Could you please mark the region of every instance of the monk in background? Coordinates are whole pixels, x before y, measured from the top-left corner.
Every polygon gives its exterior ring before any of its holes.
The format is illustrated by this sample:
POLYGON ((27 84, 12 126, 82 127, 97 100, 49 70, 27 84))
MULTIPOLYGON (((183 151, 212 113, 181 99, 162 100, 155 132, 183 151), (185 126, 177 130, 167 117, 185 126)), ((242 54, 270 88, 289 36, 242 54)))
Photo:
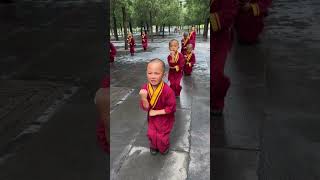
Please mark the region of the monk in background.
POLYGON ((258 42, 259 40, 259 36, 262 32, 264 28, 264 19, 267 14, 269 6, 270 8, 272 1, 273 0, 239 0, 240 4, 238 13, 236 18, 235 25, 236 32, 238 40, 240 43, 249 44, 254 44, 258 42))
POLYGON ((210 89, 210 105, 212 115, 217 116, 221 116, 223 112, 224 106, 224 100, 230 85, 230 79, 224 73, 224 68, 228 53, 232 46, 232 33, 231 29, 233 25, 237 13, 238 7, 238 0, 211 0, 210 7, 210 21, 211 25, 210 34, 210 89))

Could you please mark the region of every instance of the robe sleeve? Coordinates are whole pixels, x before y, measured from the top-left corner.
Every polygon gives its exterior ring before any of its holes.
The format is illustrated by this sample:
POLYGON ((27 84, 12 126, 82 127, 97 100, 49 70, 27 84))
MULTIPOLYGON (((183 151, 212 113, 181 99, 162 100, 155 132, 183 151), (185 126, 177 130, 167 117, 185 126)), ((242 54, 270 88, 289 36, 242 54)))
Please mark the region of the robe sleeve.
POLYGON ((175 95, 172 89, 171 88, 167 88, 170 90, 168 90, 166 105, 164 109, 166 113, 166 114, 170 114, 175 112, 176 110, 176 100, 175 95))
POLYGON ((148 112, 150 109, 150 104, 149 107, 148 109, 143 106, 143 103, 141 99, 140 101, 140 108, 143 110, 148 112))
POLYGON ((136 44, 135 45, 135 41, 132 37, 132 45, 135 46, 136 44))
POLYGON ((181 43, 181 51, 184 49, 184 45, 183 44, 184 40, 182 38, 181 43))
MULTIPOLYGON (((149 111, 150 109, 150 104, 149 107, 148 109, 143 106, 143 103, 141 99, 140 100, 140 108, 145 111, 149 111)), ((140 88, 143 89, 147 90, 147 89, 146 85, 144 85, 140 88)))
MULTIPOLYGON (((237 13, 238 7, 238 0, 222 0, 221 3, 221 9, 215 12, 211 12, 210 15, 210 21, 214 32, 216 32, 230 28, 232 25, 235 17, 237 13)), ((214 4, 210 5, 213 6, 213 5, 214 4)))
POLYGON ((191 64, 194 65, 196 61, 195 59, 195 55, 193 53, 191 59, 191 64))
POLYGON ((111 43, 110 42, 110 47, 111 53, 112 55, 116 55, 117 52, 115 46, 111 43))
POLYGON ((185 59, 183 54, 179 53, 179 60, 178 65, 180 70, 182 70, 185 63, 185 59))
POLYGON ((168 55, 167 60, 167 61, 170 67, 170 62, 171 58, 170 55, 168 55))
POLYGON ((102 80, 101 85, 102 88, 106 88, 110 87, 110 77, 109 79, 106 75, 102 80))
POLYGON ((255 16, 259 16, 267 13, 268 8, 271 6, 272 0, 261 0, 256 3, 250 3, 251 8, 252 7, 254 17, 255 16))

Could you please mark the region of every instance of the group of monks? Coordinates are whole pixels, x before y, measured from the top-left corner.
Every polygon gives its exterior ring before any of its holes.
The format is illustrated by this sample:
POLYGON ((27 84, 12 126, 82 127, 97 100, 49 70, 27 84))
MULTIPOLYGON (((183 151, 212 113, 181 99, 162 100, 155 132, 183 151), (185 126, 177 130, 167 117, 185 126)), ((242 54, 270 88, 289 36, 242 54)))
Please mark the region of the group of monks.
MULTIPOLYGON (((129 32, 128 35, 127 40, 127 44, 128 44, 131 56, 134 56, 136 43, 135 44, 135 40, 131 32, 129 32)), ((117 51, 115 47, 112 42, 108 42, 110 43, 110 51, 109 55, 110 57, 110 61, 111 63, 114 62, 117 51)), ((142 46, 145 52, 147 50, 148 44, 148 38, 145 32, 143 31, 141 35, 142 46)))
MULTIPOLYGON (((210 69, 211 73, 210 78, 210 108, 213 116, 221 116, 223 113, 225 97, 230 86, 230 79, 224 73, 225 62, 232 47, 235 33, 239 43, 244 44, 254 44, 259 42, 259 36, 262 32, 264 27, 264 19, 268 14, 268 9, 271 6, 272 0, 210 0, 210 22, 211 26, 210 31, 210 69)), ((193 26, 191 33, 185 33, 183 38, 181 41, 181 53, 184 58, 184 62, 186 62, 184 71, 186 75, 191 74, 193 64, 195 63, 194 54, 190 53, 190 49, 194 50, 195 46, 196 34, 193 26)), ((109 135, 107 135, 106 131, 102 131, 103 127, 108 127, 108 122, 101 119, 98 130, 98 137, 100 140, 102 147, 104 147, 105 151, 109 152, 109 135)), ((128 34, 127 42, 130 48, 130 52, 133 57, 135 51, 135 41, 131 33, 128 34)), ((148 39, 146 34, 144 31, 141 36, 142 45, 145 52, 148 47, 148 39)), ((113 62, 116 55, 116 49, 110 41, 110 62, 113 62)), ((174 91, 176 96, 180 95, 181 86, 179 87, 171 87, 174 91)), ((109 87, 109 80, 104 79, 103 88, 109 87)), ((105 106, 104 102, 98 102, 98 106, 105 106)), ((101 115, 103 119, 106 113, 104 111, 101 115)), ((175 42, 171 42, 170 46, 175 44, 175 42)), ((105 97, 107 91, 103 93, 105 97)))
POLYGON ((227 56, 233 44, 233 34, 235 33, 239 43, 244 44, 256 44, 259 40, 259 36, 263 30, 264 26, 264 18, 268 13, 268 8, 271 6, 272 0, 210 0, 210 22, 211 26, 210 31, 211 38, 210 39, 210 66, 211 71, 210 80, 210 108, 213 116, 220 116, 223 114, 224 104, 224 100, 230 85, 230 80, 224 73, 224 68, 227 56))

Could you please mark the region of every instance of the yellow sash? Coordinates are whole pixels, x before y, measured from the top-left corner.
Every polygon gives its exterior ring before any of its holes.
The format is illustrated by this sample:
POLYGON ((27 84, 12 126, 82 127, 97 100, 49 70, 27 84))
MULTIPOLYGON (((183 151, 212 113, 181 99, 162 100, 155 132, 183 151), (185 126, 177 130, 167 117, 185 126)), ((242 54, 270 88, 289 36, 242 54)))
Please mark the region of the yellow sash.
POLYGON ((250 5, 253 10, 254 17, 255 16, 259 16, 260 14, 260 9, 258 4, 256 3, 250 3, 250 5))
POLYGON ((193 31, 189 33, 189 35, 188 39, 190 39, 192 34, 195 32, 193 31))
POLYGON ((189 62, 191 58, 192 54, 191 52, 187 57, 187 62, 189 62))
POLYGON ((186 45, 189 39, 189 37, 186 39, 184 39, 183 46, 187 46, 186 45))
POLYGON ((153 88, 151 84, 149 82, 148 85, 148 89, 147 87, 149 98, 150 96, 150 101, 151 109, 153 109, 157 103, 158 100, 162 92, 164 86, 164 82, 162 81, 154 91, 153 88))
POLYGON ((177 52, 174 58, 174 63, 177 63, 179 58, 179 53, 177 52))

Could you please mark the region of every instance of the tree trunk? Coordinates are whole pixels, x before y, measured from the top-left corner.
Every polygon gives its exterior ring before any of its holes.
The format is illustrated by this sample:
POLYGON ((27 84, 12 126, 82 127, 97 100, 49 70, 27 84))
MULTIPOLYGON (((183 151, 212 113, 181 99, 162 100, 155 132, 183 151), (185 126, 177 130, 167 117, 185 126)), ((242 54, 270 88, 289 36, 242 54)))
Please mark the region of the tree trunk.
POLYGON ((208 31, 209 19, 208 17, 205 21, 205 23, 203 35, 204 40, 207 40, 208 36, 208 31))
POLYGON ((143 30, 144 26, 142 21, 141 23, 141 27, 140 34, 142 35, 143 30))
POLYGON ((115 13, 113 9, 113 23, 114 27, 112 28, 114 28, 113 32, 114 30, 114 35, 117 42, 119 39, 117 29, 117 27, 116 18, 115 13))
POLYGON ((169 36, 170 34, 170 24, 169 26, 169 36))
POLYGON ((126 21, 127 23, 126 11, 124 6, 122 7, 123 19, 123 24, 124 32, 124 36, 125 50, 129 49, 128 48, 127 39, 127 25, 126 21))
POLYGON ((163 30, 162 34, 163 39, 164 37, 165 25, 164 23, 163 25, 163 29, 162 32, 163 30))
POLYGON ((133 34, 132 24, 131 21, 131 17, 129 23, 130 32, 133 34))
POLYGON ((122 24, 120 24, 120 29, 121 35, 123 38, 123 31, 122 24))
POLYGON ((158 35, 158 25, 156 25, 156 35, 158 35))
POLYGON ((153 36, 152 23, 152 15, 151 11, 149 11, 150 15, 150 32, 151 40, 153 43, 153 36))

